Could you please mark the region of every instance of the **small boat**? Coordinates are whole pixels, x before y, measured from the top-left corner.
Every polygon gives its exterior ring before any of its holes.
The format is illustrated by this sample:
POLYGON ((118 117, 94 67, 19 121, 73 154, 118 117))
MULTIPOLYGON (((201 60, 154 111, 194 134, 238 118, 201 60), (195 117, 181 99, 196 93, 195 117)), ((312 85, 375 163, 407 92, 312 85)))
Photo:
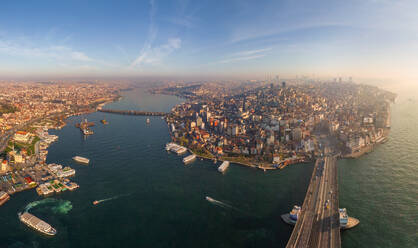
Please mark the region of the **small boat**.
POLYGON ((104 119, 102 119, 101 122, 103 124, 108 124, 108 122, 104 119))
POLYGON ((93 205, 95 205, 99 204, 99 201, 95 200, 94 202, 93 200, 93 205))
POLYGON ((216 201, 214 199, 208 196, 204 197, 206 198, 206 200, 211 202, 216 201))
POLYGON ((148 124, 150 124, 150 119, 148 117, 146 120, 147 125, 148 124))

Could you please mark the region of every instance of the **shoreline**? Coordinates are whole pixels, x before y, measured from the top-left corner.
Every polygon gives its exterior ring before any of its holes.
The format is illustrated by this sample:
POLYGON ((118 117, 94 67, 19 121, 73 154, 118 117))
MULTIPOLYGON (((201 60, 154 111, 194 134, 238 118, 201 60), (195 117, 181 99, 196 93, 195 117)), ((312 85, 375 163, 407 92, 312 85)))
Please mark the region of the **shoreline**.
MULTIPOLYGON (((86 110, 77 111, 71 112, 66 112, 56 113, 39 118, 35 121, 30 121, 21 128, 19 129, 25 130, 38 123, 44 120, 50 119, 52 124, 50 125, 40 125, 39 127, 46 131, 48 133, 50 129, 60 130, 67 125, 67 119, 71 117, 89 114, 97 112, 98 107, 110 103, 120 100, 123 96, 119 95, 107 101, 99 103, 94 103, 94 106, 86 110), (58 117, 61 116, 61 118, 54 119, 54 117, 58 117)), ((37 189, 36 190, 39 195, 38 189, 40 185, 50 181, 51 180, 44 180, 40 181, 38 180, 34 180, 34 184, 29 184, 24 187, 16 189, 12 184, 13 191, 6 192, 9 196, 8 200, 12 198, 11 196, 17 193, 33 189, 37 189)), ((47 156, 45 154, 45 158, 30 164, 29 166, 25 166, 25 168, 29 168, 36 169, 37 165, 47 166, 46 162, 47 156)), ((67 188, 71 191, 79 187, 77 184, 68 180, 67 177, 61 178, 54 176, 52 180, 57 180, 62 183, 67 180, 76 187, 71 189, 67 188)), ((17 172, 10 169, 1 173, 0 175, 5 176, 15 172, 17 172)), ((48 155, 48 149, 53 142, 50 142, 44 149, 48 155)), ((46 197, 49 195, 41 195, 46 197)), ((6 202, 2 202, 1 206, 6 202)), ((53 175, 49 172, 51 177, 53 175)), ((61 191, 55 193, 61 193, 61 191)), ((7 143, 11 140, 9 139, 7 143)))

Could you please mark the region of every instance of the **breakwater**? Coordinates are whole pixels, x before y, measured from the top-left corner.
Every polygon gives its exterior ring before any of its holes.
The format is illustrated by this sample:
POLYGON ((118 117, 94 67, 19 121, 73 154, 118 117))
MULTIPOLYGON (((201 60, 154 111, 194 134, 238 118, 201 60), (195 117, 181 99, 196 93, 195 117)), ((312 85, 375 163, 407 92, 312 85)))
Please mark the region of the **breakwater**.
POLYGON ((157 112, 143 111, 125 110, 121 110, 103 109, 98 109, 99 112, 111 113, 115 114, 128 115, 149 116, 164 116, 168 114, 165 112, 157 112))

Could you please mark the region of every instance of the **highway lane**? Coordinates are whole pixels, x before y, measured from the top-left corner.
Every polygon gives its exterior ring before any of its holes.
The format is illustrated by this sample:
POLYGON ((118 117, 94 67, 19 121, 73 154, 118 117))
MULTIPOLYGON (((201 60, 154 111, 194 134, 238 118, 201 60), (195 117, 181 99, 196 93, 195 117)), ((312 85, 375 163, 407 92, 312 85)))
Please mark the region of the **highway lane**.
POLYGON ((318 159, 315 165, 310 184, 303 204, 301 213, 286 247, 341 247, 339 223, 338 200, 338 187, 336 162, 336 158, 327 154, 331 154, 329 149, 325 149, 325 158, 318 159))

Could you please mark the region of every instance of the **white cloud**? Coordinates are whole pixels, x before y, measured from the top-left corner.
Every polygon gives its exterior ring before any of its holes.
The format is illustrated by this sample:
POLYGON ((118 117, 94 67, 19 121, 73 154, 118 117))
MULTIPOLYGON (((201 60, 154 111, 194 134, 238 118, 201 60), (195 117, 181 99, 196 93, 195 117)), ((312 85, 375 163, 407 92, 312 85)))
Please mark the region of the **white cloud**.
POLYGON ((92 59, 82 52, 73 50, 71 47, 63 46, 37 46, 27 41, 23 42, 6 40, 0 40, 0 54, 5 54, 15 56, 24 57, 32 59, 41 58, 46 59, 50 59, 64 61, 94 61, 92 59))
POLYGON ((80 52, 75 51, 71 53, 72 58, 76 60, 85 61, 92 61, 92 59, 83 53, 81 52, 80 52))
POLYGON ((130 69, 139 67, 146 64, 151 65, 157 65, 161 63, 163 59, 170 54, 175 50, 181 47, 181 38, 172 38, 168 39, 167 43, 159 46, 154 47, 153 43, 156 38, 158 32, 158 28, 155 25, 154 19, 157 11, 157 6, 154 0, 150 0, 150 22, 148 36, 140 53, 138 57, 131 63, 129 67, 130 69))
POLYGON ((161 63, 163 59, 164 58, 170 54, 175 50, 179 49, 181 46, 181 39, 179 38, 172 38, 167 41, 167 43, 157 47, 151 47, 151 45, 149 45, 142 50, 140 55, 131 63, 130 67, 132 68, 140 66, 146 64, 153 65, 157 65, 161 63))
POLYGON ((217 62, 222 64, 235 62, 252 60, 266 56, 266 53, 264 53, 273 49, 271 48, 262 48, 264 49, 259 49, 242 51, 235 53, 232 54, 227 58, 220 61, 217 62))
POLYGON ((265 49, 261 49, 251 50, 243 51, 232 54, 232 56, 246 56, 254 54, 262 53, 268 51, 269 51, 273 48, 263 48, 265 49))
POLYGON ((258 55, 248 56, 232 58, 219 61, 219 63, 229 63, 233 62, 244 61, 260 58, 265 56, 265 54, 260 54, 258 55))

